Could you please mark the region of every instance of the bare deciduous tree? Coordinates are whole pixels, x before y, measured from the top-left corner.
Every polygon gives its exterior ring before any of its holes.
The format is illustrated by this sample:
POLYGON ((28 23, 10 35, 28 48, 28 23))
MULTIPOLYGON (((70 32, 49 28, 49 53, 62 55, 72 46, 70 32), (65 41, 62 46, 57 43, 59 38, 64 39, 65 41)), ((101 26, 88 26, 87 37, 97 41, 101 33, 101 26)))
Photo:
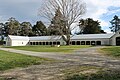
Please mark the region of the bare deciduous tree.
POLYGON ((69 45, 70 43, 70 37, 71 29, 71 25, 77 21, 79 19, 80 19, 81 16, 85 13, 86 9, 85 3, 81 0, 46 0, 44 3, 46 4, 42 5, 42 7, 39 12, 39 16, 40 15, 46 18, 50 21, 52 21, 52 19, 55 15, 56 10, 57 10, 59 9, 62 14, 63 17, 61 19, 61 24, 59 23, 61 28, 62 28, 64 27, 66 31, 67 34, 64 34, 61 29, 60 31, 59 31, 63 39, 66 43, 66 45, 69 45))

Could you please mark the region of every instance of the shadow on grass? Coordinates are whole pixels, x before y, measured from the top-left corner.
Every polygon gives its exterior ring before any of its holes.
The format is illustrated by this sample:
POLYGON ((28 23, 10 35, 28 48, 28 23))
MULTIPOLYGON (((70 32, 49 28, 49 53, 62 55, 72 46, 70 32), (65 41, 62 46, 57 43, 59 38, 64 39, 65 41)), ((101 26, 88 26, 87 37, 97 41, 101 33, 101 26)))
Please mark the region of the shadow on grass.
POLYGON ((75 74, 70 76, 66 76, 68 77, 64 80, 120 80, 120 71, 116 70, 112 71, 114 70, 109 70, 105 71, 100 71, 95 74, 85 74, 87 75, 79 74, 75 74))

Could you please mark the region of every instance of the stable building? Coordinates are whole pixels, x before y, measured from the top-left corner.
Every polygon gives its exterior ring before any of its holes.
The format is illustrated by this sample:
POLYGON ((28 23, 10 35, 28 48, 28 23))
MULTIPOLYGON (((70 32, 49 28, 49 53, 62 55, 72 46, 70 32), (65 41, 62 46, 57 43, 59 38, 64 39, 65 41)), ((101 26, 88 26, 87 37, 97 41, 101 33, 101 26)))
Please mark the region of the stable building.
POLYGON ((65 44, 61 36, 39 36, 35 37, 29 37, 29 45, 64 45, 65 44))
POLYGON ((71 44, 74 45, 111 45, 110 42, 111 37, 115 34, 110 34, 112 33, 108 34, 88 34, 78 35, 71 37, 71 44))
MULTIPOLYGON (((75 35, 71 35, 70 42, 71 45, 109 45, 120 46, 120 29, 119 31, 115 33, 101 34, 87 34, 75 35)), ((34 37, 18 36, 8 35, 7 39, 6 40, 6 46, 19 46, 34 45, 64 45, 66 44, 64 40, 63 40, 61 36, 38 36, 34 37)))
POLYGON ((28 45, 29 39, 29 37, 23 36, 18 36, 8 35, 8 37, 6 39, 6 46, 24 46, 28 45))

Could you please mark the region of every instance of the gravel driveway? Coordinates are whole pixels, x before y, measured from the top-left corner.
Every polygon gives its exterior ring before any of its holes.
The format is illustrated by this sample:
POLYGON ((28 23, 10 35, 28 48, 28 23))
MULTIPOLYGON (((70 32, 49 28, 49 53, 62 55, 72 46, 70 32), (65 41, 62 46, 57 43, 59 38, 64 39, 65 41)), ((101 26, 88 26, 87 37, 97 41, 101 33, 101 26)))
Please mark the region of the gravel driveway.
POLYGON ((74 53, 69 54, 55 53, 48 53, 36 52, 28 51, 18 50, 7 48, 0 48, 0 50, 4 50, 6 51, 18 53, 23 54, 34 56, 49 58, 55 59, 58 60, 60 60, 54 63, 44 64, 31 66, 26 68, 21 68, 10 70, 3 72, 0 73, 0 76, 3 77, 10 78, 7 80, 14 80, 15 77, 15 80, 63 80, 62 76, 65 75, 61 72, 64 70, 69 68, 72 69, 76 67, 83 66, 94 66, 98 67, 105 68, 120 69, 120 60, 119 60, 109 57, 103 55, 97 51, 98 49, 103 47, 105 46, 96 46, 98 47, 93 47, 81 49, 78 50, 73 52, 74 53))

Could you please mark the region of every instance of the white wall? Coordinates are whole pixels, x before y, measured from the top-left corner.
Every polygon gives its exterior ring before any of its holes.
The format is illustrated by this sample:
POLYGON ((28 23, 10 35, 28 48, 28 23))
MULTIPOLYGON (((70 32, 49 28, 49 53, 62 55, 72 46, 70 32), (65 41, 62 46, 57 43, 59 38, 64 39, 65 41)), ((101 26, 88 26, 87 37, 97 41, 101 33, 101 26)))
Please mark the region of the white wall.
POLYGON ((8 35, 8 37, 6 39, 6 46, 26 46, 27 45, 29 41, 29 37, 17 36, 8 35))
POLYGON ((11 39, 8 37, 7 36, 6 42, 6 46, 11 46, 12 44, 11 43, 11 39))
POLYGON ((111 45, 117 46, 116 45, 116 37, 120 37, 120 31, 119 31, 109 40, 111 41, 111 45))
POLYGON ((110 45, 110 39, 81 39, 79 40, 70 40, 73 41, 101 41, 101 45, 110 45))
POLYGON ((27 40, 12 40, 12 45, 10 46, 26 46, 27 45, 29 41, 27 40))

